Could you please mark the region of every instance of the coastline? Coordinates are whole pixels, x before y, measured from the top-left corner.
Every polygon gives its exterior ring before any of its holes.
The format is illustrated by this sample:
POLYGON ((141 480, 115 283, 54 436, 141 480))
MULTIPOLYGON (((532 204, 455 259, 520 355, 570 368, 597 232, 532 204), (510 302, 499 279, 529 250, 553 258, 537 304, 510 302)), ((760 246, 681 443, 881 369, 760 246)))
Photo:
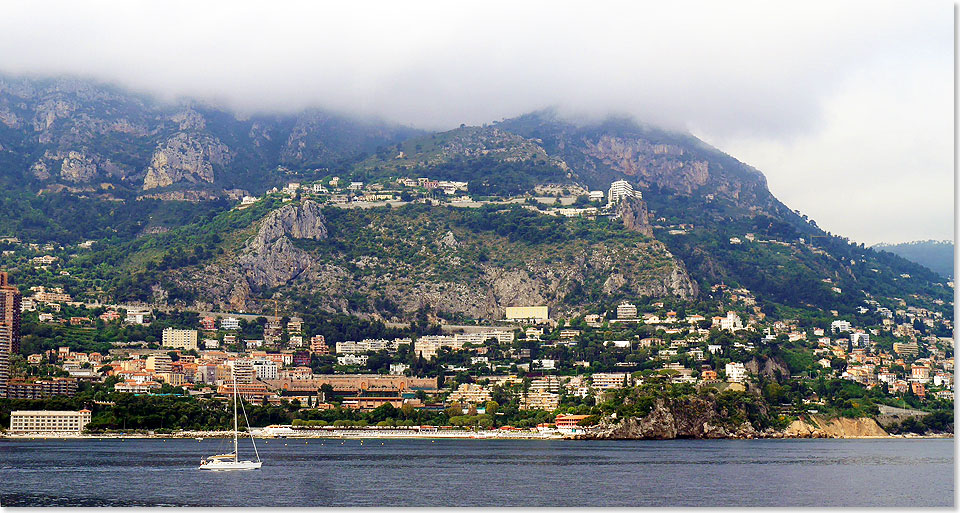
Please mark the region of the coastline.
MULTIPOLYGON (((414 432, 400 433, 383 430, 338 430, 323 432, 299 432, 281 436, 256 434, 255 438, 262 440, 296 439, 300 440, 319 439, 361 440, 414 439, 505 440, 673 440, 656 438, 593 438, 589 436, 575 435, 527 433, 506 433, 491 431, 414 432)), ((181 432, 161 434, 151 433, 110 433, 92 434, 54 433, 0 434, 0 440, 51 440, 56 439, 71 440, 140 439, 230 439, 234 435, 229 431, 181 431, 181 432)), ((909 434, 901 434, 881 436, 798 436, 779 433, 775 436, 764 436, 709 438, 717 440, 828 439, 951 439, 955 436, 949 433, 925 435, 909 434)))

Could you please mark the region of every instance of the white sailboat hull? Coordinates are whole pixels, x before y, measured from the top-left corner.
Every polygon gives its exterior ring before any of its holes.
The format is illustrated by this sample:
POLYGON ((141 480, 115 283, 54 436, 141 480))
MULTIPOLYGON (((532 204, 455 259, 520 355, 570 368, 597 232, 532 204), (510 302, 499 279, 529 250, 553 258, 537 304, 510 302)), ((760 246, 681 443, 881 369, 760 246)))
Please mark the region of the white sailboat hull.
POLYGON ((199 466, 199 470, 220 471, 251 470, 257 470, 261 468, 263 462, 257 461, 224 461, 211 461, 203 463, 199 466))

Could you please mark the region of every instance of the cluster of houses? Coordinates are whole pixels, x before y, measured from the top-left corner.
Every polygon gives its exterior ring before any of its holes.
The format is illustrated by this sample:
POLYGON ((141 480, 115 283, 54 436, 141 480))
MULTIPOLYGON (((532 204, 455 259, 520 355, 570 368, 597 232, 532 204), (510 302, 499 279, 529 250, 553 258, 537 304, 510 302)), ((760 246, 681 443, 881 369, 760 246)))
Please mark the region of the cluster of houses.
MULTIPOLYGON (((327 200, 334 205, 355 202, 390 202, 399 201, 404 193, 414 189, 421 192, 431 193, 437 190, 451 197, 468 192, 468 183, 461 181, 438 180, 427 177, 411 178, 403 177, 393 181, 370 183, 359 181, 342 181, 339 177, 335 176, 321 181, 306 184, 291 182, 281 188, 274 187, 266 194, 279 194, 289 199, 297 195, 313 195, 327 200)), ((244 208, 257 202, 259 198, 251 196, 246 196, 241 199, 239 208, 244 208)))
MULTIPOLYGON (((467 195, 469 182, 432 179, 428 177, 411 178, 407 177, 372 183, 367 183, 356 181, 346 182, 334 177, 307 184, 292 182, 281 188, 274 187, 266 194, 280 194, 286 202, 299 195, 311 195, 322 202, 333 205, 357 204, 361 206, 391 203, 396 205, 404 203, 404 193, 417 192, 419 197, 411 201, 434 204, 450 203, 463 207, 476 207, 490 203, 515 202, 518 198, 510 198, 503 200, 476 200, 467 195), (438 197, 433 191, 440 191, 444 194, 438 197)), ((554 206, 545 208, 541 205, 523 205, 528 209, 552 216, 595 218, 600 215, 617 217, 613 207, 623 199, 630 197, 642 198, 640 191, 635 191, 630 183, 625 180, 619 180, 612 183, 608 191, 584 191, 592 205, 586 206, 554 206)), ((236 208, 243 209, 255 204, 260 198, 245 195, 236 208)), ((576 197, 566 197, 566 203, 574 202, 576 197)))
MULTIPOLYGON (((163 329, 161 348, 155 349, 120 342, 107 354, 75 352, 66 347, 27 357, 30 365, 57 365, 70 376, 53 379, 11 379, 10 397, 32 398, 76 393, 77 381, 116 378, 115 391, 142 394, 159 393, 163 386, 184 387, 192 394, 205 397, 230 395, 234 389, 246 399, 278 403, 298 399, 303 406, 333 407, 320 391, 324 384, 332 385, 344 405, 365 409, 388 403, 396 405, 481 404, 491 399, 495 387, 514 389, 522 409, 556 409, 564 395, 599 398, 607 391, 644 382, 637 364, 642 363, 661 380, 742 390, 753 380, 746 361, 730 361, 730 349, 748 355, 761 344, 783 339, 810 348, 818 363, 803 376, 829 375, 874 387, 885 387, 891 393, 953 400, 953 339, 924 334, 918 327, 953 326, 940 312, 910 305, 898 298, 899 308, 887 308, 869 298, 860 311, 878 313, 883 322, 875 326, 859 326, 838 316, 829 326, 809 327, 790 320, 767 321, 749 290, 716 286, 729 308, 723 315, 678 314, 657 301, 642 308, 624 301, 608 312, 583 316, 585 327, 559 326, 544 306, 509 307, 502 325, 472 328, 469 332, 406 338, 341 341, 328 345, 322 335, 305 335, 302 319, 269 319, 259 340, 240 336, 241 319, 237 316, 202 317, 197 327, 163 329), (603 347, 620 355, 643 354, 643 361, 627 358, 600 372, 591 360, 562 361, 551 355, 563 346, 577 346, 586 334, 605 333, 603 347), (410 376, 409 353, 426 361, 435 361, 444 354, 459 354, 457 358, 443 360, 442 372, 449 376, 464 372, 478 377, 473 383, 459 383, 453 388, 437 387, 437 379, 410 376), (405 358, 389 362, 389 374, 373 374, 367 363, 375 353, 396 357, 406 345, 405 358), (315 374, 317 358, 335 365, 333 374, 315 374), (717 331, 729 333, 727 346, 712 342, 717 331), (761 335, 757 337, 739 336, 743 330, 761 335), (895 339, 891 347, 881 341, 895 339)), ((24 311, 72 300, 62 288, 34 287, 21 306, 24 311)), ((150 323, 151 309, 110 307, 98 317, 105 322, 150 323)), ((82 325, 94 323, 91 317, 57 320, 82 325)))

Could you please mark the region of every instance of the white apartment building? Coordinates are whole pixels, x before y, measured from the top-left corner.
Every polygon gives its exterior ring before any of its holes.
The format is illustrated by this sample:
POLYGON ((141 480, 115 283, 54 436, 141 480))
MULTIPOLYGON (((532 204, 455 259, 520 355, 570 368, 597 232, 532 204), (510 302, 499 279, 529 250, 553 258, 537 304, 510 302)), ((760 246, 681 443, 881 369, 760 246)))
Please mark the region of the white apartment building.
POLYGON ((345 354, 345 355, 337 357, 337 361, 339 365, 366 365, 369 357, 367 355, 355 354, 345 354))
POLYGON ((462 348, 462 344, 458 344, 457 340, 453 337, 434 335, 422 336, 416 340, 414 347, 415 352, 424 359, 428 360, 435 357, 440 348, 444 347, 448 347, 454 350, 458 350, 462 348))
POLYGON ((129 309, 126 313, 125 322, 129 324, 137 324, 141 325, 145 323, 145 318, 152 315, 152 311, 148 309, 129 309))
POLYGON ((725 364, 725 372, 727 377, 727 381, 730 382, 742 383, 746 378, 746 370, 743 363, 737 362, 725 364))
POLYGON ((735 331, 743 329, 742 321, 736 312, 728 311, 726 317, 713 317, 713 325, 718 327, 722 330, 735 331))
POLYGON ((848 332, 852 330, 851 322, 844 320, 836 320, 831 323, 831 331, 842 332, 848 332))
POLYGON ((870 345, 870 335, 867 333, 861 332, 857 332, 850 335, 850 340, 853 347, 865 347, 870 345))
POLYGON ((62 411, 48 410, 26 411, 11 411, 11 418, 10 433, 80 433, 91 420, 92 411, 85 409, 78 411, 62 411))
POLYGON ((264 380, 275 380, 279 379, 279 368, 276 362, 271 360, 253 360, 252 365, 257 379, 264 380))
POLYGON ((256 377, 256 371, 251 360, 247 359, 234 359, 227 361, 227 364, 230 368, 233 376, 226 376, 226 381, 231 383, 235 376, 237 384, 249 384, 253 383, 256 377))
POLYGON ((638 314, 637 307, 629 302, 624 302, 617 306, 617 319, 636 319, 638 314))
POLYGON ((559 407, 559 395, 548 392, 529 392, 521 397, 520 405, 520 409, 525 410, 535 410, 539 409, 549 411, 553 411, 559 407))
POLYGON ((620 202, 621 199, 631 197, 641 198, 641 195, 639 191, 635 191, 630 183, 625 180, 619 180, 612 183, 608 192, 608 201, 609 205, 614 205, 620 202))
POLYGON ((226 317, 220 319, 220 329, 225 330, 240 330, 240 322, 238 318, 232 317, 226 317))
POLYGON ((482 345, 488 340, 492 338, 496 339, 501 344, 511 344, 514 340, 514 334, 512 331, 500 330, 487 330, 477 333, 469 333, 457 334, 453 337, 461 346, 467 342, 477 345, 482 345))
POLYGON ((191 329, 177 329, 169 327, 162 331, 162 346, 167 348, 180 349, 187 351, 198 349, 198 331, 191 329))
POLYGON ((547 321, 549 318, 548 306, 522 306, 520 307, 506 307, 505 315, 505 319, 509 321, 520 322, 528 322, 538 324, 547 321))
POLYGON ((544 359, 540 360, 533 360, 532 363, 535 368, 539 369, 548 370, 552 370, 556 368, 556 361, 552 359, 544 359))
POLYGON ((378 339, 365 339, 361 341, 348 341, 336 343, 335 349, 337 354, 358 354, 370 351, 374 352, 384 350, 392 353, 397 351, 400 344, 413 344, 411 338, 399 338, 394 340, 378 339))
POLYGON ((603 390, 621 388, 629 384, 628 373, 596 373, 591 375, 592 387, 597 390, 603 390))

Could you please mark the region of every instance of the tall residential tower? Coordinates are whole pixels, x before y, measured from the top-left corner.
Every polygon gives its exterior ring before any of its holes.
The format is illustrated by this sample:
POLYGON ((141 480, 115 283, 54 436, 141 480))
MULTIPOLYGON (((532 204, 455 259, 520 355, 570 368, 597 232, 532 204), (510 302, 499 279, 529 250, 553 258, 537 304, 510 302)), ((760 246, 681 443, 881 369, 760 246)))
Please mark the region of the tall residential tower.
POLYGON ((21 294, 17 288, 9 284, 8 274, 0 271, 0 397, 7 397, 7 383, 9 376, 9 365, 10 355, 20 352, 21 294))

